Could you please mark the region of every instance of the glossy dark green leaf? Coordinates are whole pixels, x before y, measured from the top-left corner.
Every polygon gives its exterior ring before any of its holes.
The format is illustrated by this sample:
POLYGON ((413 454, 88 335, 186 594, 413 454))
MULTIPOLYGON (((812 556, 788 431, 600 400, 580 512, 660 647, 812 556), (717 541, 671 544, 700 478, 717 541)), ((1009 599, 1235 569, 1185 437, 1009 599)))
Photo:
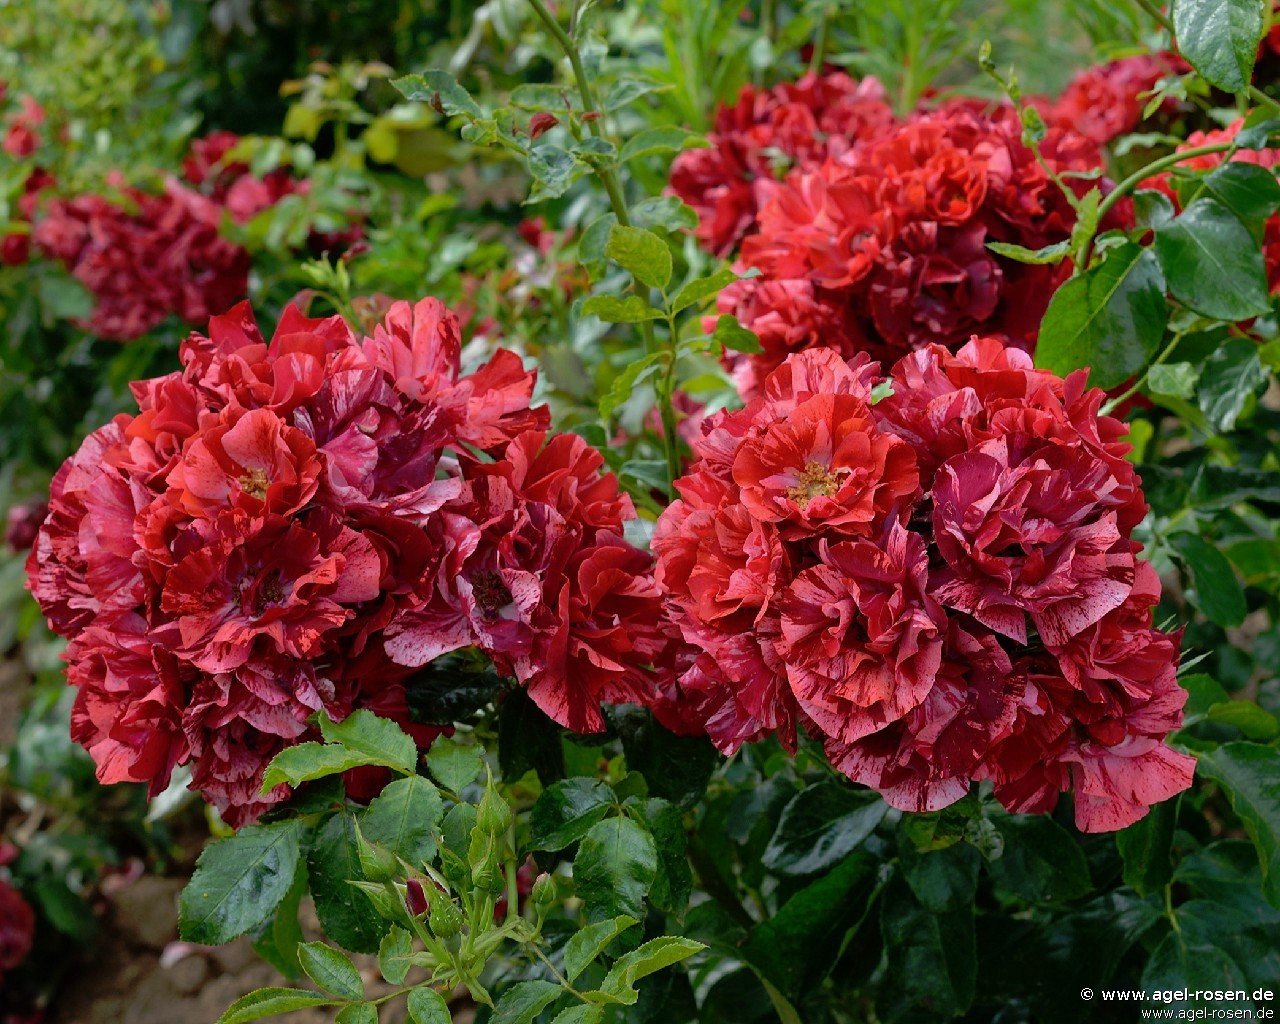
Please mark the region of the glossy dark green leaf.
POLYGON ((390 783, 360 817, 361 832, 368 841, 379 845, 413 866, 418 867, 434 857, 436 846, 435 836, 443 815, 443 803, 437 788, 424 778, 416 775, 390 783))
POLYGON ((703 795, 720 756, 707 738, 676 736, 655 720, 650 712, 642 708, 627 707, 610 709, 609 718, 621 739, 628 768, 643 775, 651 795, 669 800, 685 809, 693 807, 703 795))
POLYGON ((1200 776, 1216 782, 1221 786, 1257 850, 1262 870, 1262 887, 1267 898, 1274 906, 1280 906, 1280 749, 1255 743, 1233 742, 1199 756, 1197 770, 1200 776))
POLYGON ((309 852, 307 863, 316 910, 326 937, 352 952, 376 953, 389 924, 380 917, 369 897, 350 883, 365 880, 359 863, 354 815, 345 811, 332 816, 320 830, 309 852))
POLYGON ((563 990, 557 983, 540 980, 519 982, 506 991, 499 1000, 491 1019, 493 1024, 531 1024, 540 1013, 560 996, 563 990))
POLYGON ((628 813, 637 816, 653 837, 658 856, 658 869, 651 888, 650 898, 657 907, 679 916, 685 911, 692 889, 692 875, 686 851, 687 839, 682 815, 678 807, 666 800, 658 798, 641 799, 633 797, 628 803, 628 813))
POLYGON ((532 848, 542 850, 559 850, 579 840, 597 823, 601 821, 617 800, 612 788, 604 781, 575 777, 558 782, 546 788, 533 807, 530 818, 532 848))
POLYGON ((1189 596, 1194 604, 1210 621, 1225 627, 1237 626, 1242 622, 1247 611, 1243 590, 1228 559, 1217 549, 1197 534, 1178 532, 1168 536, 1167 541, 1189 571, 1193 588, 1189 596))
POLYGON ((1124 864, 1123 875, 1125 883, 1143 896, 1162 891, 1173 876, 1172 846, 1180 798, 1175 797, 1151 808, 1145 817, 1117 833, 1116 840, 1124 864))
POLYGON ((293 883, 299 862, 304 827, 301 821, 291 820, 246 828, 207 847, 201 855, 194 875, 181 895, 179 927, 181 935, 186 941, 213 945, 225 943, 263 925, 288 893, 293 883))
POLYGON ((1216 705, 1208 710, 1206 717, 1209 721, 1229 725, 1239 730, 1246 739, 1263 742, 1269 742, 1280 736, 1280 721, 1272 714, 1253 701, 1240 699, 1227 701, 1216 705))
POLYGON ((763 856, 764 864, 773 870, 792 875, 809 874, 824 870, 843 859, 871 834, 887 812, 887 805, 878 795, 832 782, 823 782, 802 790, 787 805, 763 856))
POLYGON ((620 935, 638 922, 634 917, 623 915, 581 927, 571 936, 564 950, 564 976, 571 984, 620 935))
POLYGON ((275 987, 256 990, 236 1000, 218 1019, 217 1024, 244 1024, 299 1010, 321 1006, 332 1006, 336 1002, 332 997, 304 989, 275 987))
POLYGON ((364 998, 363 984, 359 971, 344 953, 321 942, 303 942, 298 950, 300 964, 307 975, 319 988, 341 998, 359 1000, 364 998))
POLYGON ((1155 251, 1171 294, 1194 310, 1210 318, 1235 321, 1267 313, 1270 307, 1262 254, 1246 226, 1216 198, 1206 197, 1195 201, 1173 220, 1155 231, 1155 251))
POLYGON ((877 859, 863 853, 856 853, 847 857, 790 898, 773 916, 763 921, 752 930, 741 952, 753 967, 790 999, 794 999, 818 984, 838 960, 846 934, 861 923, 869 909, 877 884, 877 859))
POLYGON ((1251 396, 1263 386, 1267 379, 1267 374, 1260 361, 1256 341, 1246 338, 1229 338, 1205 362, 1199 375, 1198 404, 1211 427, 1220 432, 1227 432, 1234 428, 1237 420, 1251 396))
POLYGON ((939 913, 931 912, 918 901, 908 885, 896 878, 888 887, 881 902, 881 925, 887 957, 887 975, 893 982, 879 987, 876 1003, 877 1016, 887 1024, 903 1021, 947 1020, 966 1011, 974 999, 977 973, 977 957, 973 909, 969 905, 939 913))
POLYGON ((585 901, 588 920, 596 920, 623 915, 643 919, 645 899, 657 874, 658 862, 654 840, 646 829, 629 818, 617 817, 595 823, 583 838, 574 861, 574 878, 577 895, 585 901))
POLYGON ((1211 84, 1228 92, 1244 91, 1251 82, 1255 59, 1265 23, 1264 0, 1173 0, 1172 19, 1179 53, 1211 84))
POLYGON ((505 779, 513 783, 532 769, 545 787, 564 777, 565 771, 561 726, 548 717, 528 695, 522 687, 507 694, 500 705, 498 721, 498 751, 500 768, 505 779))
POLYGON ((430 988, 418 987, 410 993, 407 1002, 409 1016, 413 1024, 452 1024, 453 1018, 448 1006, 440 994, 430 988))
POLYGON ((997 888, 1032 903, 1074 900, 1086 895, 1092 889, 1087 861, 1081 848, 1068 832, 1047 816, 1000 815, 995 820, 1004 840, 1002 855, 988 863, 987 869, 997 888))
POLYGON ((1105 388, 1115 387, 1137 373, 1150 361, 1162 338, 1169 314, 1160 267, 1151 251, 1132 243, 1125 243, 1108 251, 1103 261, 1080 276, 1069 279, 1053 295, 1042 322, 1036 348, 1036 365, 1063 375, 1082 367, 1090 367, 1092 384, 1105 388))
POLYGON ((903 851, 900 864, 902 875, 917 899, 927 909, 939 913, 969 904, 974 900, 982 857, 978 850, 968 843, 958 843, 940 850, 923 852, 908 849, 903 851))
MULTIPOLYGON (((1176 993, 1186 990, 1187 998, 1173 997, 1166 1005, 1173 1013, 1253 1006, 1248 1000, 1237 1003, 1234 999, 1201 998, 1198 993, 1215 991, 1225 993, 1245 990, 1247 983, 1243 973, 1230 956, 1214 944, 1204 943, 1189 944, 1178 932, 1170 931, 1153 952, 1143 971, 1142 986, 1145 990, 1176 993)), ((1185 1016, 1181 1019, 1195 1019, 1185 1016)))
POLYGON ((1260 238, 1263 224, 1280 206, 1280 185, 1273 171, 1256 164, 1233 160, 1222 164, 1199 180, 1194 187, 1196 196, 1209 195, 1217 199, 1244 223, 1254 229, 1255 236, 1260 238))

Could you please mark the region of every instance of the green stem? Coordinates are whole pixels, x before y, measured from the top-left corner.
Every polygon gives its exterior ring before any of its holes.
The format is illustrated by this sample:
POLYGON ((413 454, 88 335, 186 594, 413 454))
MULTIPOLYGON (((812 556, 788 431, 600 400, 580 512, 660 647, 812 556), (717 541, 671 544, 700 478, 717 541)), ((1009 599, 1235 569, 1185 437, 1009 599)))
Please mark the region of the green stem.
POLYGON ((1233 141, 1200 146, 1172 153, 1158 159, 1137 170, 1119 183, 1100 203, 1097 212, 1097 225, 1082 243, 1074 274, 1082 274, 1087 268, 1097 230, 1107 215, 1119 201, 1138 187, 1143 181, 1165 169, 1182 162, 1203 156, 1234 151, 1236 145, 1233 141))
POLYGON ((749 932, 757 923, 721 874, 713 859, 708 855, 695 834, 689 837, 687 849, 688 856, 702 884, 704 890, 716 900, 736 923, 749 932))

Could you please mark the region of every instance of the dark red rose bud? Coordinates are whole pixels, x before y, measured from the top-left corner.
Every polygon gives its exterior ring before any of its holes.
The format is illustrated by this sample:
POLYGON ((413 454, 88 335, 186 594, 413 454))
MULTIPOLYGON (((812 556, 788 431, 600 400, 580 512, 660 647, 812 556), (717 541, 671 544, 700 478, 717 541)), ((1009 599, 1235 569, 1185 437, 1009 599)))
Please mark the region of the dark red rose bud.
POLYGON ((30 550, 41 525, 48 514, 48 504, 43 501, 12 505, 8 512, 5 540, 10 549, 16 553, 30 550))
POLYGON ((427 913, 429 906, 425 892, 421 882, 416 879, 409 879, 406 886, 406 903, 411 914, 416 917, 427 913))

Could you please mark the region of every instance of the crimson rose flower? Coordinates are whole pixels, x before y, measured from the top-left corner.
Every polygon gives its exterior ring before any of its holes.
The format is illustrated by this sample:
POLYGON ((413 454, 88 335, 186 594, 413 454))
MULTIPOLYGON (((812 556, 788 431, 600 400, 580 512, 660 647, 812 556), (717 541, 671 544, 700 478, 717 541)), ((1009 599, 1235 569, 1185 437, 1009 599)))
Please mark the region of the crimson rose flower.
POLYGON ((991 780, 996 797, 1013 811, 1049 811, 1063 791, 1074 790, 1077 825, 1085 831, 1118 830, 1190 784, 1193 761, 1164 742, 1180 726, 1184 692, 1176 682, 1177 638, 1152 628, 1160 582, 1130 536, 1146 509, 1118 422, 1099 414, 1102 393, 1085 389, 1083 373, 1064 379, 1033 369, 1028 354, 979 337, 953 355, 936 344, 902 358, 877 386, 878 368, 861 357, 846 362, 826 348, 789 355, 744 409, 706 417, 690 472, 677 483, 680 496, 660 517, 653 542, 672 646, 664 655, 658 718, 678 733, 705 733, 725 753, 769 734, 794 749, 800 727, 822 744, 832 765, 903 810, 937 810, 965 796, 976 781, 991 780))
MULTIPOLYGON (((190 765, 192 782, 235 825, 244 824, 290 794, 286 785, 261 794, 262 771, 279 751, 312 735, 317 712, 339 719, 362 707, 397 720, 425 747, 443 726, 409 721, 411 671, 444 651, 477 646, 562 724, 581 729, 601 728, 601 701, 651 701, 655 689, 648 668, 664 648, 649 558, 621 538, 633 508, 597 454, 576 436, 546 436, 547 411, 530 405, 535 379, 514 353, 500 351, 471 375, 462 373, 458 324, 442 303, 393 304, 369 337, 357 338, 340 317, 313 321, 288 308, 269 342, 261 336, 246 303, 210 321, 208 336, 194 334, 180 347, 182 370, 132 386, 140 408, 91 434, 53 479, 49 511, 28 560, 29 584, 52 627, 72 640, 65 659, 76 691, 72 735, 91 752, 102 782, 137 781, 159 793, 177 765, 190 765)), ((374 796, 377 779, 351 778, 353 796, 374 796)))

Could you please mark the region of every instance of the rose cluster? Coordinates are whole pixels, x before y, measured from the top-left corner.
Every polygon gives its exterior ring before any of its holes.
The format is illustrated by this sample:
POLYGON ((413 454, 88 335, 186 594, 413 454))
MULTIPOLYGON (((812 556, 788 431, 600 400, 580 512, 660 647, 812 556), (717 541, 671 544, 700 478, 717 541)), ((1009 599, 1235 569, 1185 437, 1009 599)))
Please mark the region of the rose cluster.
POLYGON ((248 253, 219 234, 223 208, 171 178, 159 196, 121 185, 117 199, 94 193, 46 202, 32 236, 44 254, 61 262, 94 296, 94 311, 83 326, 104 339, 125 342, 141 336, 173 314, 192 324, 228 308, 245 295, 250 261, 248 253))
POLYGON ((740 241, 738 267, 760 272, 721 293, 717 313, 730 313, 759 337, 763 352, 733 359, 736 381, 745 397, 757 394, 762 381, 791 351, 818 346, 890 360, 930 342, 955 347, 977 332, 1029 350, 1063 266, 1025 264, 991 250, 990 242, 1037 249, 1069 238, 1076 212, 1055 177, 1083 193, 1102 161, 1095 142, 1060 123, 1050 125, 1037 154, 1024 143, 1016 109, 958 100, 918 111, 902 121, 890 117, 873 79, 857 85, 839 73, 789 87, 796 97, 783 105, 773 91, 767 104, 750 92, 718 118, 711 149, 684 152, 672 172, 672 189, 701 214, 700 236, 717 252, 727 252, 740 241), (794 143, 790 132, 801 121, 810 144, 794 143), (781 165, 765 163, 778 151, 788 157, 781 165))
POLYGON ((1099 414, 1102 392, 1086 389, 1083 371, 1064 379, 1032 368, 1029 356, 990 338, 974 338, 955 355, 934 344, 901 358, 884 380, 864 355, 849 361, 827 348, 790 355, 741 411, 715 413, 704 422, 690 473, 678 482, 680 497, 661 516, 654 539, 658 582, 682 641, 657 715, 676 732, 706 732, 723 752, 770 734, 794 749, 800 728, 822 743, 832 765, 904 810, 935 810, 963 797, 975 781, 989 780, 1004 806, 1022 812, 1048 812, 1063 791, 1074 789, 1076 820, 1085 832, 1120 829, 1190 783, 1194 761, 1163 742, 1180 724, 1185 693, 1175 680, 1179 638, 1152 628, 1161 584, 1130 535, 1146 508, 1118 421, 1099 414))
POLYGON ((500 350, 478 371, 462 375, 457 320, 437 300, 395 304, 367 337, 356 337, 341 318, 307 319, 290 306, 268 344, 245 303, 210 321, 208 337, 194 333, 180 348, 183 370, 132 385, 140 409, 92 433, 52 481, 50 509, 28 561, 29 584, 52 628, 69 639, 67 676, 78 691, 72 715, 73 737, 91 752, 103 782, 144 781, 154 794, 166 785, 175 766, 190 763, 193 783, 237 825, 288 795, 287 786, 259 796, 263 768, 278 751, 311 734, 317 711, 339 720, 361 706, 401 722, 424 744, 438 731, 409 721, 405 686, 414 669, 442 653, 471 645, 487 652, 556 719, 575 728, 599 723, 598 700, 635 699, 642 666, 659 647, 656 596, 648 557, 622 539, 623 520, 635 514, 597 454, 575 436, 546 437, 547 411, 529 406, 535 380, 514 353, 500 350))
MULTIPOLYGON (((1123 57, 1085 69, 1075 74, 1056 101, 1041 104, 1043 112, 1050 123, 1083 135, 1100 145, 1105 145, 1136 130, 1148 118, 1145 113, 1153 91, 1161 81, 1171 79, 1190 71, 1190 67, 1175 53, 1164 51, 1123 57)), ((1179 101, 1170 97, 1164 99, 1153 113, 1168 117, 1179 113, 1179 101)))

